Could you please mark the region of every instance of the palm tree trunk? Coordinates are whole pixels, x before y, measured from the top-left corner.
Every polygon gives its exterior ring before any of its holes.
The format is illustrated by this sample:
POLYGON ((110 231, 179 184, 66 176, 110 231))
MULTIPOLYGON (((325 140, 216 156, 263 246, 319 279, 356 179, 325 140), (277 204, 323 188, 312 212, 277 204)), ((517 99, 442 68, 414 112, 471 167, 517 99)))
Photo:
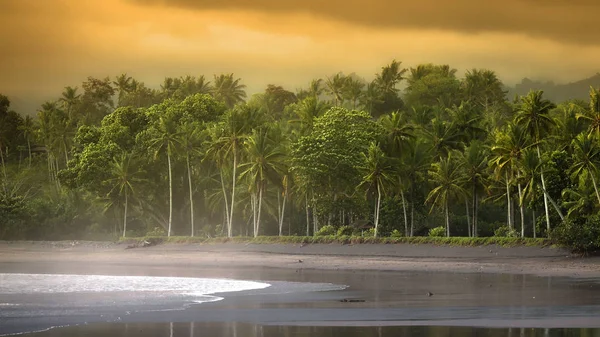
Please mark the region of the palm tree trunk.
POLYGON ((377 184, 377 190, 378 194, 376 207, 375 216, 375 227, 374 236, 377 237, 378 233, 379 216, 381 200, 381 191, 380 184, 377 184))
POLYGON ((512 230, 513 228, 511 212, 511 206, 510 189, 509 185, 508 172, 505 173, 506 182, 506 186, 507 204, 507 223, 510 229, 512 230))
POLYGON ((400 191, 402 202, 403 211, 405 230, 405 236, 407 236, 409 235, 408 228, 408 217, 407 213, 406 204, 403 191, 402 190, 400 191))
POLYGON ((69 158, 68 157, 68 153, 66 145, 66 143, 63 139, 63 148, 65 155, 65 167, 67 167, 69 158))
POLYGON ((4 175, 3 185, 4 193, 7 194, 7 188, 6 184, 8 181, 6 169, 3 152, 2 146, 0 144, 0 161, 2 165, 3 177, 4 175))
POLYGON ((232 237, 232 225, 233 215, 235 196, 236 181, 237 159, 237 151, 234 147, 233 154, 233 171, 232 176, 233 180, 232 184, 232 188, 230 208, 230 213, 228 227, 228 237, 232 237))
POLYGON ((172 211, 173 207, 172 202, 173 198, 172 179, 172 172, 171 161, 170 148, 167 152, 168 165, 169 185, 169 211, 168 232, 168 237, 172 236, 171 235, 172 223, 172 211))
POLYGON ((123 225, 124 223, 123 230, 123 236, 125 239, 126 235, 127 221, 128 201, 128 195, 126 187, 125 190, 125 199, 124 212, 123 225))
POLYGON ((309 207, 308 198, 308 194, 309 193, 305 194, 305 202, 306 220, 306 235, 307 237, 310 236, 310 220, 309 207))
POLYGON ((29 159, 28 168, 31 168, 32 158, 31 147, 31 143, 29 137, 27 140, 28 147, 28 151, 29 159))
POLYGON ((449 215, 449 211, 448 202, 446 199, 444 207, 445 209, 446 230, 447 237, 450 237, 450 228, 449 215))
POLYGON ((253 235, 254 237, 256 232, 257 214, 257 199, 256 192, 251 192, 251 203, 252 211, 253 231, 253 235))
POLYGON ((226 192, 223 176, 223 170, 220 170, 220 178, 222 190, 225 206, 225 214, 226 226, 228 226, 229 222, 229 203, 228 198, 226 192))
POLYGON ((469 237, 472 237, 471 228, 471 222, 469 212, 469 207, 468 198, 465 198, 466 216, 467 220, 468 234, 469 237))
POLYGON ((473 237, 478 237, 478 228, 477 224, 478 220, 478 197, 477 192, 475 186, 473 189, 473 229, 472 234, 473 232, 473 237))
POLYGON ((282 204, 281 209, 279 220, 279 236, 282 236, 283 221, 284 219, 286 203, 287 200, 288 186, 286 185, 282 204))
POLYGON ((261 211, 263 190, 264 188, 261 182, 261 186, 259 187, 258 204, 257 219, 256 230, 254 234, 254 237, 257 237, 259 232, 260 226, 261 211))
MULTIPOLYGON (((546 218, 547 228, 547 232, 549 236, 550 228, 549 208, 548 206, 548 197, 546 191, 544 173, 543 168, 541 168, 541 172, 540 172, 544 197, 544 205, 546 218)), ((540 151, 539 146, 536 146, 538 157, 541 163, 541 155, 540 151)))
MULTIPOLYGON (((525 211, 523 203, 522 188, 520 181, 518 184, 519 204, 520 208, 521 228, 521 237, 525 237, 525 211)), ((518 173, 518 178, 520 178, 520 173, 518 173)))
POLYGON ((590 172, 590 177, 591 175, 592 180, 596 195, 598 199, 598 200, 600 204, 600 194, 597 187, 596 180, 595 180, 593 172, 590 172))
POLYGON ((186 155, 186 160, 188 175, 189 194, 190 202, 190 213, 191 233, 191 237, 195 236, 194 235, 194 211, 193 194, 193 190, 191 176, 191 172, 189 160, 189 155, 186 155))
POLYGON ((536 209, 532 208, 532 220, 533 238, 535 239, 537 237, 536 222, 536 217, 535 210, 536 209))

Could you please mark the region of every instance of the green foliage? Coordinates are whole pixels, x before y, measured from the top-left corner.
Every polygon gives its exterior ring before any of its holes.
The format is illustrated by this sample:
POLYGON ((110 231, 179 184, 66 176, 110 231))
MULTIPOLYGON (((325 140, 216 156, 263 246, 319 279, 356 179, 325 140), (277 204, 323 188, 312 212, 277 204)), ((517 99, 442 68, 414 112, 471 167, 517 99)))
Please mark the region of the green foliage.
POLYGON ((163 227, 154 227, 152 230, 147 232, 146 235, 148 237, 153 237, 164 236, 167 234, 163 227))
POLYGON ((497 237, 501 237, 516 238, 521 236, 519 234, 514 228, 512 229, 505 225, 498 228, 494 231, 494 236, 497 237))
POLYGON ((446 228, 443 226, 438 226, 440 227, 431 228, 428 233, 429 237, 445 237, 446 235, 446 228))
POLYGON ((334 226, 330 225, 326 225, 322 227, 315 233, 315 236, 332 236, 336 234, 336 230, 334 226))
POLYGON ((391 232, 390 237, 393 238, 398 238, 405 237, 404 233, 399 231, 400 230, 395 229, 391 232))
POLYGON ((594 215, 584 218, 568 219, 552 230, 550 236, 552 239, 560 244, 570 248, 574 252, 587 254, 600 250, 600 216, 596 215, 594 215))
POLYGON ((342 226, 338 228, 337 232, 337 236, 352 236, 355 230, 354 227, 345 225, 347 226, 342 226))

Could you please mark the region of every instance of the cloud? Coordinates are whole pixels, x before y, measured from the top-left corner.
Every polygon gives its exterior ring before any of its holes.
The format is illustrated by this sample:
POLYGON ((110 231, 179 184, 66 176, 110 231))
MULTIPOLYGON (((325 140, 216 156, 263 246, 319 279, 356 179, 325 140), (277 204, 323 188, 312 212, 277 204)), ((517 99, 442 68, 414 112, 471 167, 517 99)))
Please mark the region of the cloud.
POLYGON ((293 13, 302 14, 368 27, 400 29, 423 29, 448 30, 466 33, 498 32, 503 33, 520 34, 574 44, 600 44, 598 18, 600 11, 600 2, 596 0, 515 0, 493 1, 459 0, 330 0, 228 0, 222 1, 208 0, 127 0, 136 4, 202 10, 233 10, 252 11, 282 15, 293 13))

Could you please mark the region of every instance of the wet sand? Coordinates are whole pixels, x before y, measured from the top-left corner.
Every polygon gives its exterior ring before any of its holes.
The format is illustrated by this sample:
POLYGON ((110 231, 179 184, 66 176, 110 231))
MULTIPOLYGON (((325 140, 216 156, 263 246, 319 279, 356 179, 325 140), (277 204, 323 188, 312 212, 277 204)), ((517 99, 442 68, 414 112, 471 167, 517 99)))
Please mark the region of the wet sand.
POLYGON ((113 321, 134 323, 147 322, 196 322, 229 324, 236 322, 261 326, 384 326, 434 325, 504 327, 555 327, 600 328, 597 314, 600 310, 600 258, 576 258, 563 249, 531 247, 504 248, 495 246, 475 247, 457 247, 426 245, 277 245, 214 244, 208 245, 162 245, 144 248, 127 249, 124 244, 75 243, 12 243, 0 242, 0 273, 35 273, 213 277, 268 281, 317 282, 348 285, 346 290, 329 292, 264 295, 250 292, 228 294, 223 301, 202 304, 183 311, 172 312, 136 313, 125 316, 116 313, 113 321), (349 299, 360 300, 356 302, 343 301, 349 299))
POLYGON ((314 269, 318 270, 385 271, 423 271, 481 273, 526 274, 545 276, 586 277, 600 277, 600 257, 590 257, 584 258, 572 255, 566 250, 558 248, 481 246, 473 247, 397 244, 361 244, 357 245, 325 244, 296 245, 292 244, 171 244, 143 248, 127 249, 125 244, 82 242, 0 242, 0 270, 11 264, 22 264, 41 263, 46 269, 59 268, 66 263, 80 263, 89 266, 90 271, 98 264, 114 266, 145 266, 151 268, 169 266, 245 268, 261 267, 300 270, 314 269))

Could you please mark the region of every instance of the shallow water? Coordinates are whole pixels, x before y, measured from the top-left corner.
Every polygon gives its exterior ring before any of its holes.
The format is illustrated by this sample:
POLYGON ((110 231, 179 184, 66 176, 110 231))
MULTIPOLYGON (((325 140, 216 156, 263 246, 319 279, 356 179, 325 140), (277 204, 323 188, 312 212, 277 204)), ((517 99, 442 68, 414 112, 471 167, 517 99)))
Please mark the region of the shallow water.
POLYGON ((456 327, 438 326, 378 327, 342 327, 280 326, 265 326, 240 323, 165 323, 143 324, 97 324, 56 329, 30 335, 38 337, 110 336, 115 337, 140 337, 144 336, 159 337, 202 337, 209 336, 256 337, 302 336, 323 337, 434 337, 566 337, 600 337, 600 329, 545 329, 541 328, 533 329, 456 327))
MULTIPOLYGON (((447 336, 600 336, 600 283, 594 279, 577 279, 520 275, 373 271, 369 272, 270 269, 266 268, 236 269, 194 269, 163 266, 153 268, 130 266, 94 265, 94 273, 110 273, 114 275, 167 276, 252 280, 273 285, 267 288, 218 295, 224 300, 193 305, 184 310, 168 311, 147 311, 151 307, 136 305, 134 292, 113 293, 133 308, 124 313, 124 307, 100 306, 84 315, 79 307, 69 305, 61 312, 40 312, 34 317, 12 317, 8 324, 0 324, 0 330, 41 330, 50 326, 67 325, 71 327, 53 329, 34 336, 237 336, 241 337, 260 336, 447 336), (343 299, 357 299, 361 302, 344 302, 343 299), (335 285, 348 285, 346 289, 335 285)), ((56 294, 51 298, 38 294, 29 300, 50 303, 70 303, 73 296, 56 294)), ((0 270, 24 273, 43 270, 43 266, 5 266, 0 270)), ((106 293, 85 293, 77 297, 77 301, 101 303, 106 293)), ((83 265, 52 266, 52 272, 70 273, 86 271, 83 265)), ((181 301, 169 296, 168 300, 181 301)))

